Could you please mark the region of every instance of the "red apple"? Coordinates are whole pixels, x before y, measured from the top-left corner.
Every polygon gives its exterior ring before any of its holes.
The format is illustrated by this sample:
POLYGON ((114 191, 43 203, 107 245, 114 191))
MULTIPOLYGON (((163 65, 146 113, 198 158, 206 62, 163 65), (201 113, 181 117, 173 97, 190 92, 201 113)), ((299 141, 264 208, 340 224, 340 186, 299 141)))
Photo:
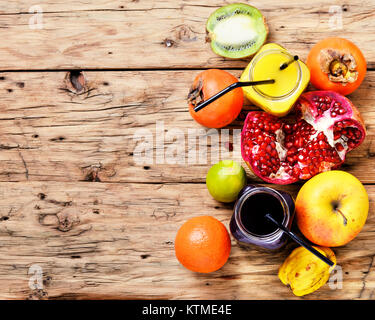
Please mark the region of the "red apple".
POLYGON ((322 246, 330 247, 341 246, 346 244, 356 237, 363 227, 367 218, 369 207, 369 202, 367 193, 361 182, 355 176, 343 171, 336 170, 318 174, 303 185, 297 196, 296 203, 296 216, 298 227, 307 239, 316 244, 322 246))

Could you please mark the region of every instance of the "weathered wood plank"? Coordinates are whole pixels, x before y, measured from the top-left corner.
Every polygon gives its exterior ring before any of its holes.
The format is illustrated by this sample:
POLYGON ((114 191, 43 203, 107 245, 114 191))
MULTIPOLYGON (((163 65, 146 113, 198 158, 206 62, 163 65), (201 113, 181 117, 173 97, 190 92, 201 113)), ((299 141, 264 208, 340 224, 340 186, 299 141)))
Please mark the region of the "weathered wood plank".
MULTIPOLYGON (((43 29, 30 28, 30 22, 38 21, 34 13, 29 13, 29 8, 36 4, 32 1, 2 1, 0 3, 0 37, 5 40, 0 43, 0 70, 89 68, 93 69, 114 68, 171 68, 244 67, 249 59, 237 61, 227 60, 215 55, 205 41, 205 22, 212 11, 227 3, 210 0, 203 5, 198 1, 190 1, 179 3, 169 0, 161 1, 123 1, 105 0, 88 2, 66 1, 39 1, 38 5, 43 11, 42 21, 43 29)), ((270 33, 269 40, 282 44, 302 58, 306 57, 310 48, 317 40, 330 36, 344 36, 358 44, 365 54, 370 68, 375 68, 375 54, 371 47, 375 39, 375 5, 373 1, 352 1, 348 4, 342 5, 342 1, 320 0, 310 4, 293 0, 287 4, 270 0, 256 0, 249 2, 261 10, 269 21, 270 33), (342 28, 334 29, 330 23, 336 19, 331 10, 342 10, 342 28)))
MULTIPOLYGON (((192 120, 188 111, 185 99, 192 80, 199 71, 132 71, 130 72, 86 72, 87 84, 86 91, 77 94, 68 90, 64 82, 65 72, 19 72, 1 73, 0 90, 2 97, 0 104, 0 181, 46 180, 63 181, 98 180, 112 182, 203 182, 211 160, 210 154, 219 154, 220 145, 212 143, 208 143, 206 163, 188 164, 188 156, 193 146, 202 151, 202 146, 197 147, 198 139, 188 139, 189 128, 205 130, 192 120), (164 163, 156 164, 156 152, 161 150, 156 144, 156 122, 163 123, 166 131, 164 153, 173 145, 173 130, 181 130, 186 146, 185 161, 176 164, 164 163), (153 136, 153 160, 151 164, 137 164, 134 159, 134 151, 138 143, 134 138, 134 134, 143 132, 138 130, 148 130, 153 136)), ((375 169, 373 165, 375 150, 375 114, 373 103, 375 96, 372 84, 375 80, 375 72, 370 71, 361 87, 350 98, 357 105, 365 120, 368 131, 367 137, 362 146, 349 154, 344 169, 354 174, 365 183, 375 183, 375 169)), ((239 143, 234 143, 234 150, 221 158, 232 156, 240 162, 239 143)), ((238 121, 229 129, 240 129, 243 121, 238 121)), ((237 76, 241 73, 237 70, 232 72, 237 76)), ((246 109, 255 108, 247 105, 246 109)), ((222 151, 229 151, 223 146, 222 151)))
MULTIPOLYGON (((186 106, 185 98, 192 80, 199 71, 187 69, 216 67, 238 69, 248 64, 248 59, 237 61, 223 59, 213 54, 205 40, 205 22, 210 13, 226 3, 209 0, 204 3, 194 0, 177 3, 169 0, 127 1, 102 0, 85 2, 66 0, 38 1, 42 12, 43 29, 31 29, 28 23, 37 17, 28 10, 36 3, 30 0, 7 2, 0 0, 0 70, 103 69, 120 69, 125 71, 86 72, 87 84, 82 92, 78 93, 64 81, 66 72, 0 72, 0 79, 0 228, 0 299, 47 298, 101 299, 105 298, 234 299, 293 299, 294 295, 277 279, 277 269, 295 245, 290 243, 283 251, 272 254, 238 246, 234 240, 230 260, 221 270, 209 275, 195 274, 184 269, 174 257, 173 242, 179 226, 188 218, 199 215, 213 215, 228 226, 233 207, 216 202, 209 195, 203 182, 210 163, 188 164, 137 164, 134 159, 135 146, 134 135, 140 129, 150 130, 155 140, 155 124, 163 120, 166 140, 165 152, 172 145, 173 131, 181 129, 186 138, 188 130, 201 128, 191 119, 186 106), (30 267, 36 265, 43 268, 43 290, 31 290, 28 285, 30 267), (127 71, 123 69, 177 69, 182 71, 127 71)), ((275 3, 271 0, 250 2, 262 10, 268 20, 271 31, 269 39, 284 45, 304 59, 313 43, 327 36, 345 36, 358 44, 365 54, 370 69, 375 68, 375 54, 371 48, 375 38, 375 3, 356 1, 343 5, 341 1, 319 0, 310 5, 302 2, 275 3), (329 24, 333 4, 343 10, 343 29, 331 30, 329 24)), ((351 97, 364 116, 368 130, 368 137, 362 146, 349 155, 344 169, 354 174, 365 183, 370 197, 370 214, 365 228, 355 240, 345 247, 333 249, 344 272, 343 290, 331 290, 327 285, 304 299, 374 299, 375 286, 373 230, 374 226, 375 170, 373 165, 375 115, 373 109, 375 72, 370 70, 363 85, 351 97)), ((298 185, 282 187, 296 195, 298 185)), ((211 143, 206 151, 216 153, 219 148, 211 143)), ((237 121, 230 129, 240 129, 242 121, 237 121)), ((186 153, 195 145, 195 139, 189 147, 186 140, 186 153)), ((155 154, 160 148, 154 144, 151 149, 155 154)), ((233 70, 237 77, 241 70, 233 70)))
MULTIPOLYGON (((252 248, 239 247, 233 239, 230 260, 220 271, 210 274, 197 274, 184 269, 175 258, 173 246, 175 234, 180 226, 186 219, 199 215, 213 215, 228 226, 233 207, 214 201, 209 195, 204 184, 146 184, 40 182, 8 183, 1 182, 0 187, 0 265, 1 299, 48 298, 159 298, 180 299, 184 298, 209 299, 294 299, 293 295, 278 279, 276 271, 295 245, 290 244, 282 251, 275 253, 260 252, 252 248), (44 287, 41 291, 28 289, 28 270, 32 265, 39 265, 43 270, 44 287)), ((373 260, 375 253, 373 232, 375 224, 374 213, 375 186, 366 186, 371 200, 369 218, 363 230, 356 239, 346 246, 334 249, 344 273, 343 289, 331 290, 328 285, 304 299, 341 299, 372 298, 375 287, 373 260)), ((296 194, 297 186, 290 186, 284 189, 296 194)))

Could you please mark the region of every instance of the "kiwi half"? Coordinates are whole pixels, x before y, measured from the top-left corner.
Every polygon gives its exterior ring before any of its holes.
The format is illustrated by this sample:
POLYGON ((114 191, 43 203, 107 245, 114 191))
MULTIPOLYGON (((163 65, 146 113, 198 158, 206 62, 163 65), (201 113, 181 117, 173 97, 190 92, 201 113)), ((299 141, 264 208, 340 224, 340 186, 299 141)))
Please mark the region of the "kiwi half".
POLYGON ((268 28, 264 17, 258 9, 247 4, 235 3, 220 8, 211 14, 207 21, 206 28, 208 36, 208 40, 211 41, 211 49, 217 54, 224 57, 237 59, 247 57, 256 53, 264 43, 268 34, 268 28))

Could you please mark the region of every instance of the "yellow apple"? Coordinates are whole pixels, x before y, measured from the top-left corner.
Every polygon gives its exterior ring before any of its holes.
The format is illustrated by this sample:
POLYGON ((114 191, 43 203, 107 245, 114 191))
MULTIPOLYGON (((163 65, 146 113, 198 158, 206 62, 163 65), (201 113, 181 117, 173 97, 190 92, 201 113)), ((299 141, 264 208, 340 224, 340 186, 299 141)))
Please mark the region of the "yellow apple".
POLYGON ((296 216, 298 227, 307 239, 316 244, 321 246, 332 247, 344 245, 356 237, 363 227, 367 218, 369 207, 369 202, 367 193, 361 182, 355 176, 343 171, 335 170, 318 174, 305 183, 298 193, 296 201, 296 216))

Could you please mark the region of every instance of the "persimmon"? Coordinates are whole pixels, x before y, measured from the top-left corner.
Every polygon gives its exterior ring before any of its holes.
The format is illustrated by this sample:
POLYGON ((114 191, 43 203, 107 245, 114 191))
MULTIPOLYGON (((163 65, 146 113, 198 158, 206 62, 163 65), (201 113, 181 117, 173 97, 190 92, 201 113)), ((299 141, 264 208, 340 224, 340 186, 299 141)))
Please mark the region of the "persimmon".
POLYGON ((215 271, 221 268, 227 262, 231 248, 231 243, 229 233, 223 224, 215 218, 210 216, 199 216, 190 219, 183 224, 178 231, 175 240, 175 253, 177 258, 182 265, 188 269, 196 272, 207 273, 215 271))
POLYGON ((236 77, 226 71, 217 69, 208 69, 198 74, 195 79, 192 85, 188 96, 189 110, 192 117, 199 123, 204 126, 211 128, 222 128, 234 121, 237 117, 242 109, 244 97, 242 88, 237 88, 225 94, 224 95, 197 112, 193 110, 198 104, 206 100, 232 84, 238 81, 236 77))
POLYGON ((322 90, 331 90, 339 93, 343 95, 348 95, 358 88, 365 76, 366 72, 366 60, 360 49, 353 43, 347 39, 339 38, 327 38, 317 43, 311 50, 309 54, 306 62, 311 74, 311 82, 315 88, 322 90))

